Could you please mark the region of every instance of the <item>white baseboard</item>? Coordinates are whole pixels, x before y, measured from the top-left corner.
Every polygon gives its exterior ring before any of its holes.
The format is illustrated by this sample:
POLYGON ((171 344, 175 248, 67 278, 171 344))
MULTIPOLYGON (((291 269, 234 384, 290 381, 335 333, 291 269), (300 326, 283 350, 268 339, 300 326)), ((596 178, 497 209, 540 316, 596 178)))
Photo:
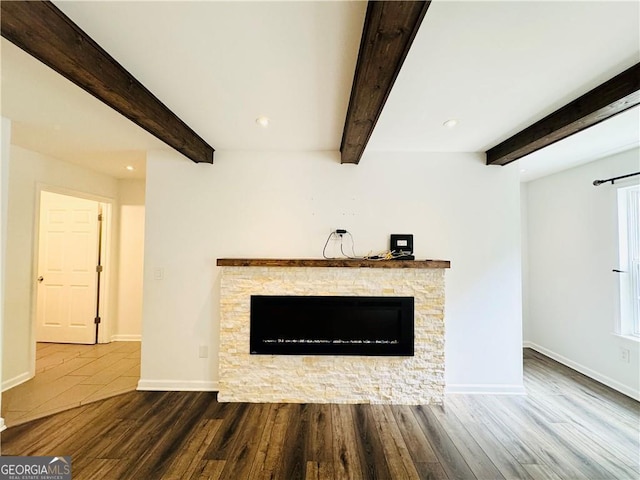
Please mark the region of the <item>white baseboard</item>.
POLYGON ((25 372, 11 379, 3 380, 1 390, 3 392, 7 390, 23 383, 29 380, 33 377, 29 372, 25 372))
POLYGON ((111 338, 111 342, 115 341, 132 342, 136 341, 139 342, 141 341, 141 335, 128 335, 124 334, 122 335, 112 335, 111 338))
POLYGON ((579 363, 573 361, 561 355, 546 348, 529 341, 523 342, 523 347, 532 349, 538 352, 595 380, 640 402, 640 392, 609 377, 587 367, 579 363))
POLYGON ((471 394, 494 395, 527 395, 523 385, 497 384, 447 384, 445 387, 445 394, 463 394, 467 395, 471 394))
POLYGON ((4 431, 7 427, 6 427, 4 419, 1 416, 0 419, 0 432, 4 431))
POLYGON ((219 387, 218 382, 210 381, 193 381, 171 380, 145 380, 141 379, 138 383, 137 390, 142 391, 218 391, 219 387))

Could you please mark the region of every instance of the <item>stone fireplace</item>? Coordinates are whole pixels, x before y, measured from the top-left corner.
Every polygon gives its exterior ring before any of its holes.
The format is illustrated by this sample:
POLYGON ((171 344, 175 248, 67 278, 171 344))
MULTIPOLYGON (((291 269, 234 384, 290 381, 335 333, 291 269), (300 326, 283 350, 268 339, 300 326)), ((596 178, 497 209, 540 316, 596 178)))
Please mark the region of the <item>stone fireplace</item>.
POLYGON ((425 404, 442 402, 444 395, 444 270, 450 266, 447 261, 395 261, 325 260, 219 259, 217 264, 223 267, 221 276, 220 367, 219 401, 226 402, 357 403, 425 404), (282 355, 268 354, 252 355, 250 345, 252 296, 266 297, 388 297, 411 298, 413 302, 413 356, 334 354, 306 355, 290 354, 282 355))

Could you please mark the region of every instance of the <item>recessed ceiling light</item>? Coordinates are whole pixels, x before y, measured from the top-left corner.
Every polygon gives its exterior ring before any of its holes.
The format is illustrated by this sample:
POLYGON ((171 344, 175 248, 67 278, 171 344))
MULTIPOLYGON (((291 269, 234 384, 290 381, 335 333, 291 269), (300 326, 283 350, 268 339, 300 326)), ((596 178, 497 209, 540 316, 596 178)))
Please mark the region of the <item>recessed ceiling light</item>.
POLYGON ((126 170, 130 171, 134 171, 135 169, 132 165, 128 165, 124 168, 126 168, 126 170))
POLYGON ((256 118, 256 123, 261 126, 261 127, 266 128, 269 126, 270 120, 267 116, 260 116, 256 118))
POLYGON ((523 168, 519 170, 521 171, 519 172, 523 173, 527 172, 527 169, 523 168))
POLYGON ((450 128, 451 128, 455 127, 458 123, 459 122, 455 119, 449 119, 443 123, 443 126, 450 128))

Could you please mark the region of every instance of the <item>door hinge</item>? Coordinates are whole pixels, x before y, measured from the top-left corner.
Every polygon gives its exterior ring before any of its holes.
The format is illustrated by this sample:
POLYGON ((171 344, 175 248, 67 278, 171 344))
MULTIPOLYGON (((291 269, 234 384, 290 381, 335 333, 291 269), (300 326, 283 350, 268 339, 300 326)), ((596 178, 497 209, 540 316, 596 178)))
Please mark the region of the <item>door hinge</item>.
POLYGON ((98 221, 102 221, 103 220, 103 216, 101 212, 99 215, 98 213, 98 221))
POLYGON ((95 318, 94 321, 95 324, 99 324, 101 323, 101 319, 99 316, 95 318))
POLYGON ((96 271, 97 273, 101 273, 103 270, 103 266, 101 265, 97 265, 96 267, 96 271))

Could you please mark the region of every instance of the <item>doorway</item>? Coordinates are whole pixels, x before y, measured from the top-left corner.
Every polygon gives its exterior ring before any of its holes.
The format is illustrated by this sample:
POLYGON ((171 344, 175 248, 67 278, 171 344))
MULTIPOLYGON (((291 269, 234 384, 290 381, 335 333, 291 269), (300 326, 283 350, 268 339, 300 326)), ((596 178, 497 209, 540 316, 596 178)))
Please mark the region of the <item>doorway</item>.
POLYGON ((50 191, 42 190, 40 196, 36 258, 36 286, 34 342, 89 344, 98 344, 101 334, 108 292, 106 278, 109 271, 107 249, 110 215, 110 204, 93 199, 50 191))

